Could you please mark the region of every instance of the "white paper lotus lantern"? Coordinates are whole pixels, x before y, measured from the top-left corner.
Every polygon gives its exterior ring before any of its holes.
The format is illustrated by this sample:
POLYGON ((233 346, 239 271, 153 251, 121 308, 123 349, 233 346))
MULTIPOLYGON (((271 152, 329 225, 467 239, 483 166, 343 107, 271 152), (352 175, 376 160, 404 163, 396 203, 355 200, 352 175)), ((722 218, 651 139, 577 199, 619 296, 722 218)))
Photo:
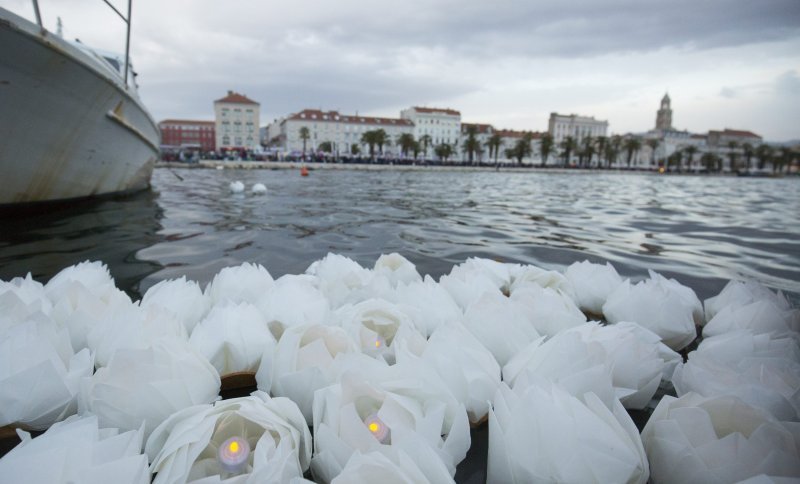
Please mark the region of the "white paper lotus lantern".
POLYGON ((512 390, 502 383, 489 414, 489 438, 487 484, 543 482, 584 483, 592 482, 646 483, 649 476, 648 462, 637 429, 617 400, 612 411, 605 406, 594 393, 587 393, 581 398, 576 398, 557 385, 541 385, 519 386, 512 390))
POLYGON ((464 325, 492 354, 499 365, 503 366, 518 352, 532 341, 540 336, 526 314, 524 306, 498 292, 484 294, 470 305, 465 314, 464 325))
POLYGON ((375 273, 385 276, 390 282, 394 288, 399 284, 409 284, 422 281, 422 278, 416 269, 415 265, 398 253, 393 253, 389 254, 382 254, 375 263, 373 270, 375 273))
POLYGON ((385 276, 378 277, 370 270, 364 268, 353 260, 341 255, 329 253, 326 257, 313 263, 305 272, 318 278, 318 287, 330 302, 331 308, 335 309, 347 303, 354 303, 391 291, 391 284, 385 276))
POLYGON ((727 396, 706 398, 694 393, 689 393, 678 399, 668 396, 663 397, 644 428, 641 435, 649 459, 653 483, 661 484, 695 482, 735 482, 762 474, 784 478, 800 478, 800 460, 798 454, 797 432, 793 432, 764 411, 748 405, 735 397, 727 396))
POLYGON ((217 400, 220 387, 220 378, 218 372, 199 352, 184 341, 176 339, 163 339, 146 349, 120 349, 113 354, 107 366, 97 370, 93 376, 82 381, 79 408, 81 414, 92 413, 98 416, 101 427, 116 427, 124 430, 137 429, 144 423, 145 436, 149 436, 153 429, 175 412, 187 407, 217 400))
POLYGON ((523 265, 515 272, 513 281, 510 287, 510 294, 521 288, 526 286, 535 285, 541 288, 551 289, 555 291, 559 291, 571 299, 575 301, 575 294, 571 282, 562 274, 556 271, 547 270, 533 265, 523 265))
POLYGON ((114 353, 121 348, 134 349, 143 349, 164 338, 174 338, 186 340, 188 336, 185 328, 181 321, 176 318, 173 313, 164 311, 159 307, 143 308, 133 304, 121 308, 106 317, 105 320, 94 326, 87 336, 87 342, 89 349, 95 354, 95 367, 101 367, 106 366, 114 353))
POLYGON ((778 310, 788 310, 792 307, 782 292, 773 293, 772 291, 759 283, 751 280, 744 281, 730 280, 720 293, 716 296, 704 300, 705 317, 707 321, 711 321, 714 316, 726 307, 739 307, 747 305, 757 301, 768 301, 773 303, 778 310))
POLYGON ((161 281, 148 289, 141 301, 141 307, 145 308, 156 307, 161 311, 169 313, 183 323, 188 335, 208 312, 211 306, 211 301, 203 292, 196 281, 187 281, 185 276, 178 279, 161 281))
POLYGON ((15 322, 22 322, 37 313, 49 316, 52 310, 52 304, 45 294, 44 286, 40 283, 32 279, 31 275, 29 272, 25 278, 17 277, 8 282, 0 281, 0 307, 3 311, 3 316, 15 322))
POLYGON ((564 275, 571 285, 574 292, 576 304, 583 310, 598 315, 602 315, 602 309, 608 297, 623 281, 613 266, 609 262, 604 265, 591 263, 585 260, 581 262, 575 262, 567 268, 564 275))
POLYGON ((13 425, 33 429, 43 429, 77 412, 77 396, 82 378, 92 376, 93 364, 90 352, 85 349, 73 355, 68 332, 39 313, 39 317, 18 324, 0 316, 0 404, 0 426, 13 425))
POLYGON ((273 351, 265 352, 256 376, 258 388, 275 396, 288 397, 298 405, 307 422, 311 423, 314 392, 319 389, 333 384, 338 377, 338 371, 334 361, 340 354, 359 352, 355 343, 341 327, 318 325, 293 326, 285 331, 273 351))
POLYGON ((769 335, 754 335, 740 331, 734 338, 727 335, 709 338, 708 342, 689 354, 688 361, 677 365, 672 380, 679 397, 692 391, 707 397, 726 395, 735 395, 747 404, 767 410, 780 421, 800 421, 800 362, 797 358, 798 348, 797 343, 791 336, 775 337, 774 344, 769 335), (776 349, 783 349, 780 354, 776 349))
POLYGON ((451 272, 451 275, 461 273, 468 277, 473 274, 479 274, 492 280, 494 286, 502 292, 508 294, 513 279, 513 275, 519 272, 521 266, 517 264, 509 264, 485 258, 470 257, 463 263, 454 267, 451 272))
POLYGON ((633 285, 627 280, 610 295, 603 307, 603 313, 611 323, 623 321, 634 322, 659 335, 664 343, 674 350, 679 351, 691 343, 697 336, 695 325, 702 322, 702 306, 692 290, 672 280, 668 280, 656 273, 650 271, 651 278, 633 285))
MULTIPOLYGON (((372 484, 378 482, 386 484, 452 484, 453 480, 443 463, 439 462, 427 474, 420 469, 415 461, 406 453, 391 447, 385 447, 381 449, 363 453, 355 451, 350 458, 341 473, 332 480, 332 484, 372 484)), ((438 462, 432 461, 433 465, 438 462)))
POLYGON ((501 381, 501 370, 493 356, 461 323, 451 323, 439 327, 430 337, 421 358, 424 363, 437 372, 456 399, 466 407, 470 421, 477 424, 487 416, 490 403, 501 381))
POLYGON ((593 392, 609 409, 613 408, 615 399, 619 397, 612 383, 612 367, 604 347, 598 343, 584 340, 581 335, 573 331, 565 331, 547 340, 539 338, 515 355, 503 368, 503 381, 513 388, 539 383, 543 381, 557 384, 574 396, 581 398, 586 392, 593 392))
POLYGON ((333 318, 350 336, 356 343, 362 352, 375 358, 383 359, 391 365, 396 361, 395 348, 398 342, 403 341, 413 353, 419 355, 424 349, 426 342, 425 338, 416 328, 410 317, 398 306, 382 299, 370 299, 354 305, 347 305, 338 309, 333 318))
POLYGON ((670 379, 677 364, 682 361, 681 356, 662 343, 658 335, 634 323, 620 322, 612 325, 601 325, 597 323, 589 323, 567 330, 579 334, 585 342, 594 342, 603 346, 607 355, 606 360, 610 363, 612 371, 612 381, 616 393, 625 409, 642 409, 646 407, 657 390, 662 379, 670 379))
POLYGON ((441 465, 445 465, 450 476, 454 475, 456 465, 465 457, 470 441, 466 410, 452 396, 436 374, 410 359, 397 365, 367 371, 356 369, 343 373, 340 383, 316 391, 314 403, 315 452, 312 461, 312 470, 317 481, 329 482, 340 473, 355 450, 364 453, 381 450, 385 445, 398 449, 410 456, 424 474, 432 476, 440 475, 441 465))
POLYGON ((474 266, 455 266, 449 274, 441 276, 439 280, 440 286, 446 289, 462 310, 466 310, 472 303, 486 293, 501 295, 502 279, 497 278, 494 274, 474 266))
POLYGON ((243 263, 242 265, 223 268, 206 287, 205 294, 214 304, 227 300, 236 303, 246 302, 256 305, 260 299, 264 297, 274 284, 274 280, 267 270, 259 264, 243 263))
POLYGON ((213 307, 206 317, 196 326, 188 342, 201 353, 215 367, 221 376, 237 372, 256 372, 265 351, 274 347, 276 341, 262 313, 254 306, 248 303, 233 304, 230 300, 213 307))
POLYGON ((514 287, 510 299, 523 307, 526 315, 540 335, 552 336, 566 329, 578 326, 586 323, 586 317, 575 304, 571 297, 560 290, 553 289, 549 287, 543 287, 533 284, 527 284, 514 287))
POLYGON ((330 305, 327 299, 315 285, 316 278, 306 275, 287 275, 278 279, 268 293, 256 304, 263 314, 273 334, 279 339, 284 330, 289 327, 313 324, 328 324, 330 317, 330 305))
POLYGON ((426 337, 430 337, 436 329, 445 324, 463 321, 463 312, 447 290, 433 280, 429 275, 421 282, 413 282, 409 284, 399 284, 395 290, 394 301, 404 313, 408 314, 419 331, 426 337))
POLYGON ((132 304, 130 298, 123 292, 117 289, 106 265, 100 262, 87 262, 65 268, 53 277, 45 286, 45 292, 53 305, 52 317, 58 323, 68 328, 73 348, 76 351, 88 347, 87 336, 93 328, 104 321, 106 317, 132 304))
POLYGON ((800 332, 800 310, 794 309, 784 309, 771 300, 761 299, 745 305, 729 305, 718 311, 710 321, 703 327, 703 336, 708 337, 720 335, 734 330, 746 330, 750 332, 759 334, 768 333, 783 333, 789 331, 800 332))
POLYGON ((187 408, 172 415, 154 430, 147 441, 146 450, 152 461, 151 471, 156 474, 153 483, 158 484, 209 481, 274 483, 280 484, 302 476, 309 466, 311 457, 311 435, 299 409, 291 400, 284 398, 270 398, 265 392, 254 392, 251 396, 220 401, 210 405, 200 405, 187 408))
POLYGON ((99 428, 97 417, 91 415, 84 417, 75 416, 55 424, 43 434, 33 439, 25 432, 21 432, 22 442, 0 460, 0 475, 4 482, 35 484, 71 483, 92 484, 103 484, 111 482, 122 484, 148 484, 150 480, 147 457, 141 453, 143 433, 140 429, 120 433, 116 428, 99 428))

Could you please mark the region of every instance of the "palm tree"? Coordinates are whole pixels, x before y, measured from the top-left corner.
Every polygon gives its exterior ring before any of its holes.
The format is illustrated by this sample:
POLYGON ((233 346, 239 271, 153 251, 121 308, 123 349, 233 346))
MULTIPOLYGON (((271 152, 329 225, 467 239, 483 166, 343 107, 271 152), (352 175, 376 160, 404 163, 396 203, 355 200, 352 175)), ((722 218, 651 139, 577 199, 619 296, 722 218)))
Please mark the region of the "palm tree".
POLYGON ((691 167, 694 157, 698 150, 697 147, 696 147, 692 145, 688 145, 684 150, 686 157, 687 170, 691 170, 691 167))
POLYGON ((495 166, 498 162, 499 152, 500 146, 504 143, 500 135, 495 133, 487 140, 485 144, 489 149, 489 153, 490 159, 493 152, 494 154, 495 166))
POLYGON ((522 163, 522 159, 532 154, 531 143, 531 135, 527 132, 522 138, 517 141, 515 145, 511 151, 512 157, 517 159, 517 162, 520 166, 522 163))
POLYGON ((586 164, 590 166, 592 158, 594 154, 595 148, 595 142, 593 136, 588 135, 582 139, 583 149, 581 155, 582 158, 585 157, 586 164))
POLYGON ((434 152, 442 161, 447 162, 450 156, 452 156, 454 150, 452 146, 446 143, 442 143, 435 147, 434 152))
POLYGON ((383 149, 384 145, 389 146, 391 142, 387 133, 383 129, 379 129, 375 131, 375 142, 379 149, 380 154, 383 155, 383 149))
POLYGON ((303 149, 302 151, 303 159, 305 159, 306 147, 307 142, 310 138, 310 133, 308 128, 304 126, 302 127, 301 127, 299 131, 299 135, 303 142, 303 149))
POLYGON ((714 153, 706 152, 701 157, 701 163, 705 165, 707 173, 711 173, 714 169, 717 162, 717 157, 714 153))
POLYGON ((333 149, 333 143, 329 141, 325 141, 318 146, 318 150, 322 152, 331 153, 332 153, 333 149))
POLYGON ((576 143, 573 137, 567 136, 561 143, 562 152, 563 160, 563 166, 566 167, 570 161, 571 155, 576 146, 576 143))
POLYGON ((463 145, 464 151, 466 151, 468 155, 468 161, 470 165, 473 163, 474 155, 475 153, 480 151, 480 143, 477 138, 477 126, 468 126, 466 130, 467 137, 464 141, 463 145))
POLYGON ((540 145, 539 147, 542 160, 541 166, 544 167, 550 154, 552 150, 554 141, 552 136, 548 133, 542 136, 540 140, 540 145))
POLYGON ((779 154, 775 160, 776 162, 773 166, 773 171, 775 171, 775 167, 777 164, 777 171, 784 171, 784 167, 788 173, 792 163, 794 159, 798 154, 790 148, 785 146, 779 149, 779 154))
POLYGON ((421 151, 421 146, 419 142, 415 140, 411 148, 413 153, 413 159, 416 160, 421 151))
POLYGON ((598 167, 602 167, 602 162, 601 157, 606 154, 606 147, 608 142, 608 138, 604 136, 599 136, 595 138, 595 142, 597 150, 598 158, 598 167))
MULTIPOLYGON (((681 171, 681 167, 683 154, 681 151, 675 151, 668 159, 668 161, 669 165, 675 164, 679 173, 681 171)), ((669 166, 667 167, 669 170, 669 166)))
POLYGON ((755 153, 754 147, 749 143, 745 143, 742 145, 743 153, 745 158, 746 164, 746 170, 749 171, 751 164, 751 160, 755 153))
POLYGON ((609 145, 610 151, 609 149, 608 163, 610 168, 612 164, 616 164, 618 157, 622 147, 623 141, 621 135, 614 135, 611 139, 609 145))
POLYGON ((760 144, 756 149, 755 154, 759 161, 758 166, 759 170, 763 170, 767 162, 771 161, 773 156, 773 150, 771 146, 764 144, 760 144))
POLYGON ((624 148, 627 153, 627 165, 630 169, 634 153, 638 152, 641 148, 641 144, 640 140, 634 137, 630 137, 624 141, 624 148))
POLYGON ((404 133, 399 136, 397 143, 400 146, 402 155, 403 157, 407 157, 409 152, 413 151, 414 147, 415 141, 412 134, 408 133, 404 133))
POLYGON ((655 156, 656 150, 660 143, 661 142, 657 139, 651 139, 653 138, 646 140, 646 143, 649 148, 650 146, 651 152, 651 166, 655 166, 655 156))
POLYGON ((369 149, 369 155, 372 160, 374 160, 375 145, 377 144, 376 135, 377 131, 372 130, 362 133, 361 139, 361 143, 368 145, 369 149))
POLYGON ((350 151, 351 155, 358 155, 360 152, 360 148, 358 144, 354 143, 352 145, 351 143, 350 151))
POLYGON ((426 134, 422 136, 421 136, 419 141, 422 143, 423 152, 423 156, 426 160, 427 158, 427 152, 428 148, 432 143, 432 139, 430 135, 426 134))
POLYGON ((730 163, 730 168, 731 172, 737 172, 737 167, 736 158, 738 153, 736 151, 739 146, 736 141, 730 141, 728 144, 729 152, 728 150, 728 155, 730 163))

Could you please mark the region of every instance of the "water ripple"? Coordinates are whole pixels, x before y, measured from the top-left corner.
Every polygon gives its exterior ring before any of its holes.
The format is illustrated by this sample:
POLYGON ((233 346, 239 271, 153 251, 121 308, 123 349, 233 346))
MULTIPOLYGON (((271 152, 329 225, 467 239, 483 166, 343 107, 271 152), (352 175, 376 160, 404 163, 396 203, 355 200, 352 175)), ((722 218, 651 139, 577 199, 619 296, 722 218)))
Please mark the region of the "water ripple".
POLYGON ((317 170, 304 179, 296 171, 262 170, 185 170, 181 182, 167 170, 155 170, 152 193, 127 199, 88 205, 65 213, 0 221, 0 275, 5 279, 32 270, 35 276, 46 279, 57 268, 88 258, 105 259, 126 290, 136 295, 159 280, 184 275, 205 283, 222 266, 249 260, 262 263, 275 275, 303 272, 310 263, 331 251, 343 253, 370 267, 380 253, 396 251, 406 255, 423 272, 437 277, 469 255, 560 269, 577 260, 611 261, 625 277, 643 277, 649 267, 694 287, 702 298, 716 294, 728 278, 751 277, 800 299, 800 184, 794 179, 753 179, 684 176, 672 177, 607 173, 578 174, 478 172, 374 172, 317 170), (258 182, 267 186, 267 195, 231 194, 227 184, 240 179, 249 187, 258 182))

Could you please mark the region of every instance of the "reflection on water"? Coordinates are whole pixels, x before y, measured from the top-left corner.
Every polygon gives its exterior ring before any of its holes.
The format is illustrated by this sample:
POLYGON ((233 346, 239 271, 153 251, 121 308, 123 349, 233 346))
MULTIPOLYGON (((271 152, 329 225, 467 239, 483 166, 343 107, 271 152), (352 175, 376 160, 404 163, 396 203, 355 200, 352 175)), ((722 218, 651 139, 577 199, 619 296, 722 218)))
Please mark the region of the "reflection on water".
POLYGON ((797 180, 752 179, 682 176, 674 177, 604 173, 578 174, 478 172, 369 172, 317 170, 304 179, 295 171, 273 170, 236 171, 182 170, 180 179, 167 169, 157 169, 153 177, 154 193, 125 201, 109 201, 70 212, 2 223, 0 242, 0 275, 4 279, 30 271, 43 278, 59 268, 88 257, 108 262, 119 284, 135 294, 160 280, 184 275, 205 283, 221 267, 249 260, 264 264, 273 275, 303 272, 310 263, 331 251, 345 254, 370 267, 381 253, 397 251, 409 258, 422 272, 436 277, 471 255, 529 263, 560 269, 577 260, 611 261, 624 276, 643 277, 649 267, 692 286, 703 299, 718 292, 728 278, 752 277, 772 287, 800 295, 800 185, 797 180), (230 194, 228 183, 239 178, 249 187, 259 181, 268 187, 267 195, 230 194))
POLYGON ((162 211, 157 202, 157 194, 147 191, 129 197, 74 203, 19 213, 0 212, 0 279, 6 280, 29 273, 39 281, 45 282, 63 268, 85 260, 102 260, 108 265, 119 287, 127 291, 131 297, 139 298, 138 284, 146 275, 161 269, 158 263, 137 258, 138 251, 163 239, 159 234, 161 227, 162 211))

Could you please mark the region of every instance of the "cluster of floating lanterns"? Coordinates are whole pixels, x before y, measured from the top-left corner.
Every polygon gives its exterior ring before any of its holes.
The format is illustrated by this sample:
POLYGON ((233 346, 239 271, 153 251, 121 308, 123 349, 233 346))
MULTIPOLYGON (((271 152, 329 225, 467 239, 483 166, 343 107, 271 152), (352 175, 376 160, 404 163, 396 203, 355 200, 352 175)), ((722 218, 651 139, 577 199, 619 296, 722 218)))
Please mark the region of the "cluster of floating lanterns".
POLYGON ((96 262, 67 267, 43 286, 29 276, 0 283, 0 425, 16 428, 22 442, 0 460, 0 475, 17 482, 187 482, 206 479, 235 482, 367 482, 389 475, 397 482, 450 482, 470 447, 470 426, 489 425, 487 482, 734 482, 741 479, 800 478, 800 313, 783 296, 753 282, 731 281, 719 295, 702 303, 691 289, 653 272, 637 284, 621 278, 610 264, 575 263, 563 272, 471 258, 435 282, 398 254, 382 255, 370 270, 341 255, 330 254, 303 273, 274 279, 263 266, 248 264, 222 269, 204 289, 185 278, 159 282, 135 303, 117 289, 105 265, 96 262), (252 376, 258 389, 249 396, 220 400, 221 381, 241 374, 252 376), (653 414, 640 434, 627 411, 651 409, 653 414), (678 354, 694 342, 700 329, 705 339, 685 360, 678 354), (677 395, 652 399, 672 381, 677 395), (46 430, 33 439, 28 432, 46 430))

